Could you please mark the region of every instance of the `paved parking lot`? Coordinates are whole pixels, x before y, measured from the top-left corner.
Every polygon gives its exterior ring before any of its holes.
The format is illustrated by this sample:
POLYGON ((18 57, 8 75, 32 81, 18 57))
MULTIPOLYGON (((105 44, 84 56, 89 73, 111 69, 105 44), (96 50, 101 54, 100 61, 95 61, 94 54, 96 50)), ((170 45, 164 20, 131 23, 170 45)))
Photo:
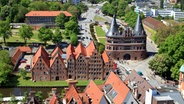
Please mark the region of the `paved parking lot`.
POLYGON ((27 60, 25 63, 21 63, 18 68, 20 69, 24 69, 26 65, 30 65, 31 67, 31 63, 32 61, 33 55, 26 55, 25 54, 24 59, 28 59, 27 60))

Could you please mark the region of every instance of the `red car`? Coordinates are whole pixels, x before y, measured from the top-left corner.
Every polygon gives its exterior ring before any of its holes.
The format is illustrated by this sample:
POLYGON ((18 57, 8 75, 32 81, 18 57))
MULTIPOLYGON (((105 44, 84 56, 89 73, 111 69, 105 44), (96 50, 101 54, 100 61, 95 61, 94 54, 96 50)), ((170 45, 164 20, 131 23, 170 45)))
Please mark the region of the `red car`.
POLYGON ((26 63, 26 60, 21 60, 20 63, 26 63))
POLYGON ((25 67, 26 69, 30 69, 30 65, 27 64, 25 67))

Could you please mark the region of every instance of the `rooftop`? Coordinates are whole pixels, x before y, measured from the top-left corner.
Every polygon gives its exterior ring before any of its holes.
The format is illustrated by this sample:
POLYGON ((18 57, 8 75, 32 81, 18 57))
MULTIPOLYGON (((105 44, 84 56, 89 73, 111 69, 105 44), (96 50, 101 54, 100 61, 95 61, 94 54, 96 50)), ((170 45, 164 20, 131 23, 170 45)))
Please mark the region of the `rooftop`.
POLYGON ((72 16, 72 14, 66 11, 31 11, 24 16, 57 16, 62 13, 66 15, 64 16, 72 16))
POLYGON ((152 96, 158 101, 164 101, 173 100, 170 96, 152 96))

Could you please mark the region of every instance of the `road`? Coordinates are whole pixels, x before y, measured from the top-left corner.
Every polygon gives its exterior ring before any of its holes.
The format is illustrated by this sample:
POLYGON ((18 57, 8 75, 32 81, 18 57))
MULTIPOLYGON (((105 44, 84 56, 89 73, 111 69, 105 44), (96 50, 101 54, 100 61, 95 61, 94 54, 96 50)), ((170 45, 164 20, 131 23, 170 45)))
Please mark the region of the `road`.
MULTIPOLYGON (((137 71, 141 71, 146 79, 149 80, 150 84, 155 87, 158 86, 159 86, 164 83, 164 80, 158 76, 153 74, 153 73, 149 67, 148 62, 154 57, 152 56, 151 56, 146 59, 141 61, 135 60, 137 61, 130 61, 132 60, 125 61, 125 59, 122 63, 122 61, 115 61, 117 64, 119 69, 121 70, 122 74, 121 76, 120 74, 121 79, 125 79, 127 75, 127 71, 133 70, 133 69, 137 71)), ((81 32, 81 37, 85 37, 81 42, 86 46, 88 45, 91 40, 89 39, 92 38, 90 34, 89 28, 89 24, 93 22, 94 16, 97 15, 101 17, 106 19, 109 22, 111 22, 112 18, 113 17, 105 16, 100 12, 97 14, 94 12, 99 8, 93 8, 89 7, 89 10, 85 13, 82 14, 82 17, 86 19, 84 19, 79 21, 79 25, 82 27, 81 32), (87 37, 89 38, 86 38, 87 37)), ((158 52, 158 48, 157 47, 154 43, 153 41, 148 38, 147 39, 147 46, 146 48, 149 53, 156 53, 158 52)), ((102 23, 103 30, 107 31, 107 28, 103 26, 103 24, 102 23)), ((117 23, 123 22, 117 19, 117 23)), ((102 4, 97 6, 100 8, 99 6, 102 6, 102 4)))
POLYGON ((81 36, 81 42, 82 42, 84 46, 88 46, 92 38, 90 31, 89 26, 93 21, 93 19, 95 15, 95 9, 93 8, 89 8, 88 11, 82 14, 81 13, 82 18, 83 19, 79 20, 79 26, 81 27, 80 34, 81 32, 80 38, 81 36))

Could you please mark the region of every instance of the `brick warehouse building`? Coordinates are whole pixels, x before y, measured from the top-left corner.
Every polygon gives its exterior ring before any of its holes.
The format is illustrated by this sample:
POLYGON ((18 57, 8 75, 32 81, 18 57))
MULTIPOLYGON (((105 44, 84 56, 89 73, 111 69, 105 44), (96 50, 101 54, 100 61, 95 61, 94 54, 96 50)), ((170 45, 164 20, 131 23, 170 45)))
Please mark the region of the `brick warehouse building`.
POLYGON ((55 21, 56 17, 62 13, 67 17, 71 17, 72 15, 72 14, 66 11, 31 11, 25 15, 26 17, 26 23, 30 25, 34 30, 35 28, 35 30, 40 28, 41 26, 54 27, 56 26, 55 21))
POLYGON ((140 15, 138 15, 136 23, 134 30, 130 30, 129 28, 124 29, 122 32, 119 32, 117 23, 116 22, 116 16, 115 14, 112 20, 110 28, 106 35, 106 47, 105 49, 108 55, 109 55, 114 59, 121 60, 119 59, 130 60, 138 60, 146 58, 146 34, 142 25, 142 21, 141 20, 140 15))
POLYGON ((32 75, 32 80, 40 81, 45 80, 51 80, 49 81, 56 80, 65 80, 69 78, 76 79, 97 79, 101 80, 106 78, 110 71, 113 71, 113 59, 109 58, 105 51, 102 55, 96 50, 95 46, 93 41, 91 41, 89 45, 85 48, 80 42, 76 48, 74 48, 71 44, 67 47, 66 52, 66 54, 58 47, 55 48, 51 54, 48 54, 45 49, 41 45, 35 54, 32 61, 32 67, 31 71, 32 75), (67 56, 65 57, 62 56, 67 56))

